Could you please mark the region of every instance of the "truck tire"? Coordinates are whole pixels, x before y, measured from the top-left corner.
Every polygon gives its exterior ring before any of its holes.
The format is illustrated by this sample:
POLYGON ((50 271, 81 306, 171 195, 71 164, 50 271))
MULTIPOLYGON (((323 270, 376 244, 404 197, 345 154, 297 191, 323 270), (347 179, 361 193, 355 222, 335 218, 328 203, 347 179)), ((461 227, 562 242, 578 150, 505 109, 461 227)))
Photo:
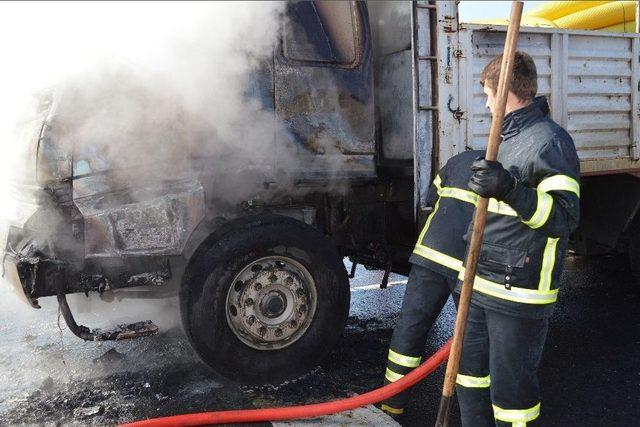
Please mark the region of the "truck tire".
POLYGON ((303 223, 287 217, 269 214, 258 217, 245 218, 232 224, 205 244, 202 250, 197 251, 184 277, 181 292, 181 307, 184 328, 192 345, 203 361, 222 377, 247 384, 265 384, 296 378, 314 368, 340 339, 348 316, 350 297, 348 277, 342 260, 331 242, 315 229, 303 223))

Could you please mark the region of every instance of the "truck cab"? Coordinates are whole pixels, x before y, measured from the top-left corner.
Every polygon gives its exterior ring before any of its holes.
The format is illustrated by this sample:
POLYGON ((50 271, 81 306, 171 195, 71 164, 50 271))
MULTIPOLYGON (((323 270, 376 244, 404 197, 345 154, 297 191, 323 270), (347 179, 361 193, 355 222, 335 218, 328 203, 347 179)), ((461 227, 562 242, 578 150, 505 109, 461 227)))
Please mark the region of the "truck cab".
MULTIPOLYGON (((195 350, 218 374, 254 383, 296 377, 311 368, 338 342, 349 311, 349 285, 342 257, 363 253, 361 260, 371 267, 392 268, 391 248, 385 241, 384 213, 389 183, 379 180, 378 165, 380 147, 377 132, 372 41, 367 5, 362 2, 287 2, 274 49, 256 63, 244 96, 260 106, 256 113, 277 124, 261 134, 261 149, 250 152, 240 146, 220 143, 215 134, 195 135, 162 124, 153 129, 141 122, 139 133, 125 133, 117 128, 118 108, 124 105, 117 96, 103 96, 99 101, 111 108, 110 117, 96 116, 117 125, 106 135, 86 124, 96 122, 95 101, 82 87, 42 93, 22 123, 19 140, 32 173, 13 184, 21 200, 7 228, 3 259, 4 277, 30 306, 37 309, 39 298, 56 297, 70 330, 80 338, 92 341, 131 338, 156 333, 153 322, 143 321, 104 332, 77 324, 64 296, 71 293, 134 294, 180 295, 183 325, 195 350), (196 145, 216 149, 180 150, 196 145)), ((124 81, 124 96, 149 97, 136 81, 124 81)), ((410 223, 406 240, 409 245, 415 230, 410 223)), ((410 179, 404 192, 410 207, 410 179)), ((108 84, 97 80, 98 89, 108 84)))

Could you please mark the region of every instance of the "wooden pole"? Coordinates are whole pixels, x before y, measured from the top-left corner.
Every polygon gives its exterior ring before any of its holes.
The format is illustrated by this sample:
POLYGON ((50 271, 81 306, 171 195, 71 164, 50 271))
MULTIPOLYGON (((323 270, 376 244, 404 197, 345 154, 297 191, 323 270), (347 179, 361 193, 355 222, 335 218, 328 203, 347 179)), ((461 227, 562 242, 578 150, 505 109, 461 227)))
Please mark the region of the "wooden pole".
MULTIPOLYGON (((440 404, 436 421, 436 427, 444 427, 448 426, 449 413, 455 388, 468 312, 477 265, 481 249, 489 202, 486 198, 480 197, 473 222, 472 234, 465 264, 464 277, 458 308, 453 337, 453 342, 448 361, 440 404)), ((496 95, 496 104, 491 125, 487 149, 485 157, 488 160, 496 160, 500 143, 508 92, 510 86, 515 54, 518 38, 523 5, 522 1, 513 1, 503 54, 499 79, 496 95)))

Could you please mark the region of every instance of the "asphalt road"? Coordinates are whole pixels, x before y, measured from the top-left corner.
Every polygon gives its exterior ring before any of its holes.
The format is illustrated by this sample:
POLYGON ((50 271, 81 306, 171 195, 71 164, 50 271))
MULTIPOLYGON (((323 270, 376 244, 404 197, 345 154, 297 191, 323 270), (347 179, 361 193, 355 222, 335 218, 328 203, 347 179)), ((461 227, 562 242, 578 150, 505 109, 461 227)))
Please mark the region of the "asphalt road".
MULTIPOLYGON (((367 391, 381 385, 388 343, 404 291, 403 277, 392 275, 391 282, 400 282, 385 290, 377 289, 382 273, 365 271, 360 267, 358 276, 351 282, 352 302, 349 323, 342 343, 323 364, 301 379, 274 386, 246 387, 213 379, 206 368, 192 352, 179 326, 175 301, 126 301, 108 304, 92 298, 77 315, 80 322, 93 327, 153 318, 163 330, 159 335, 126 342, 85 343, 71 335, 64 325, 58 326, 55 300, 42 299, 43 309, 35 311, 23 306, 0 285, 0 425, 29 424, 102 425, 150 417, 205 410, 262 407, 324 401, 367 391)), ((543 393, 542 422, 550 426, 637 426, 640 412, 640 285, 630 280, 628 268, 621 258, 569 259, 556 311, 552 319, 541 371, 543 393)), ((415 388, 411 404, 401 422, 405 426, 433 425, 444 372, 442 368, 415 388)), ((432 353, 450 336, 454 315, 453 305, 449 302, 433 329, 425 349, 426 354, 432 353)), ((453 425, 460 425, 456 409, 452 415, 453 425)), ((79 307, 80 296, 71 301, 72 308, 79 307)))

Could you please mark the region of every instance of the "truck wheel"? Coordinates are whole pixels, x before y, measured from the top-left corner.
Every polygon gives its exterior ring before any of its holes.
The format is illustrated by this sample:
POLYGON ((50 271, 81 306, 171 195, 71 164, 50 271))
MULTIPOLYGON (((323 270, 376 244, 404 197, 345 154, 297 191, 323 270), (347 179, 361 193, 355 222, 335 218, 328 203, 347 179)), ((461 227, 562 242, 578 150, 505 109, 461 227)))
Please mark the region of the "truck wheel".
POLYGON ((181 303, 184 327, 196 352, 215 372, 224 377, 244 383, 266 383, 295 378, 315 367, 337 342, 341 336, 348 316, 350 295, 347 274, 341 259, 333 245, 318 231, 298 221, 283 216, 269 215, 259 219, 243 221, 229 228, 198 254, 188 269, 181 291, 181 303))

